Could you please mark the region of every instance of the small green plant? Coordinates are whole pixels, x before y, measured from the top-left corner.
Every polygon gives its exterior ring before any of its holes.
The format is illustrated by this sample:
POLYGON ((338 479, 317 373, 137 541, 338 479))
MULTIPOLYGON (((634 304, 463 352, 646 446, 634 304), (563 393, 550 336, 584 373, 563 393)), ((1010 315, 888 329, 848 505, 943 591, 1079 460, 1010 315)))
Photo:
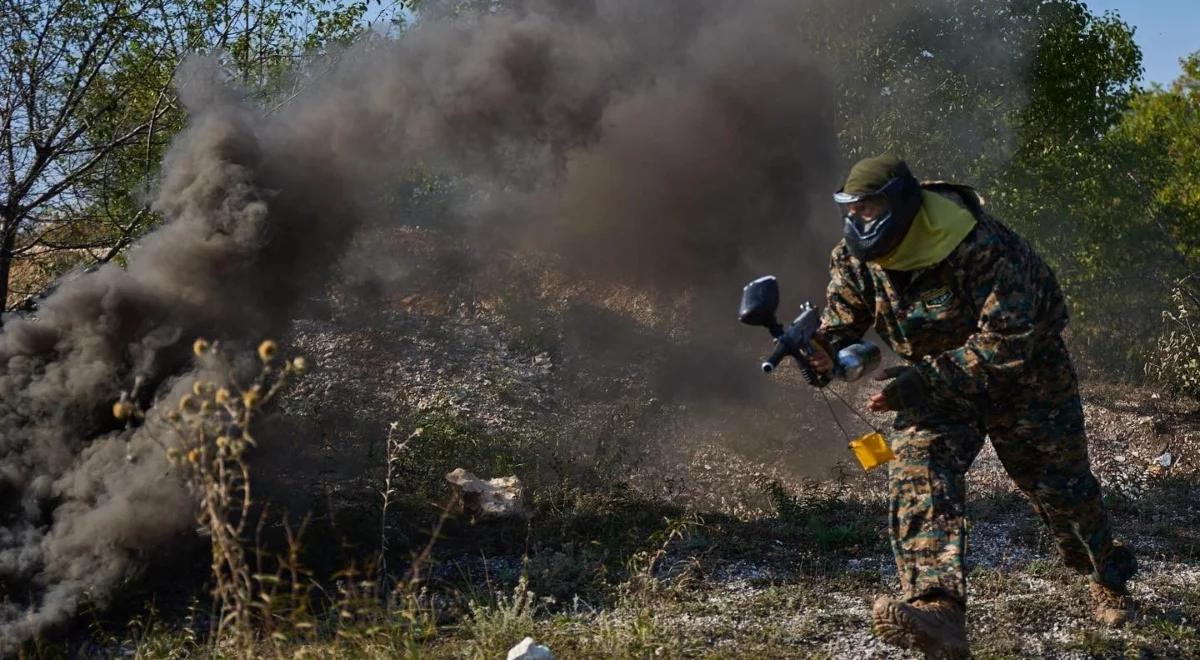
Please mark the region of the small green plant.
POLYGON ((1070 649, 1083 652, 1089 657, 1122 657, 1126 649, 1126 644, 1123 640, 1114 637, 1105 631, 1101 631, 1089 629, 1081 632, 1066 646, 1070 649))
POLYGON ((494 598, 489 600, 472 600, 467 607, 467 613, 461 627, 469 641, 468 657, 483 659, 503 657, 507 650, 533 631, 535 623, 534 617, 537 610, 536 596, 528 587, 527 579, 523 574, 509 595, 498 591, 493 594, 494 598))
POLYGON ((1179 623, 1165 619, 1156 618, 1150 621, 1148 627, 1155 633, 1168 641, 1176 643, 1192 641, 1197 639, 1197 631, 1195 627, 1184 623, 1179 623))
POLYGON ((801 495, 794 495, 776 480, 765 484, 766 493, 781 520, 798 526, 807 540, 823 553, 875 543, 879 540, 875 523, 864 516, 862 511, 849 507, 834 494, 820 488, 814 483, 801 495))
POLYGON ((541 289, 541 274, 533 265, 513 264, 503 289, 499 292, 497 310, 504 319, 512 348, 536 355, 553 353, 558 348, 560 329, 558 316, 544 298, 541 289))
POLYGON ((703 526, 703 520, 697 514, 691 514, 681 519, 666 519, 664 527, 652 533, 647 540, 648 548, 634 553, 627 562, 628 580, 622 588, 623 595, 627 598, 634 598, 644 600, 663 595, 663 587, 679 588, 687 582, 689 562, 684 562, 679 566, 672 566, 664 573, 664 561, 670 553, 672 548, 693 535, 697 529, 703 526))
MULTIPOLYGON (((152 605, 147 607, 145 612, 132 618, 127 625, 125 635, 135 650, 135 656, 139 658, 153 658, 161 660, 173 660, 193 657, 201 653, 203 648, 192 626, 195 612, 190 612, 181 630, 177 631, 171 629, 165 624, 156 608, 152 605)), ((109 643, 116 641, 110 639, 109 643)))

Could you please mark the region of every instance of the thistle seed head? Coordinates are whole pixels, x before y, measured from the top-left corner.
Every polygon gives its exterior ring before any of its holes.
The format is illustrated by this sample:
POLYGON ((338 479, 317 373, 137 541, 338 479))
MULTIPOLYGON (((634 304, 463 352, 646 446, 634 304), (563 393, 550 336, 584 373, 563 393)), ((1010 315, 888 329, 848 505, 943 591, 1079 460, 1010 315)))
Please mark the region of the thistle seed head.
POLYGON ((271 340, 265 340, 258 346, 258 354, 262 362, 266 363, 270 362, 277 353, 278 347, 275 341, 271 340))
POLYGON ((133 415, 134 409, 132 404, 126 400, 122 400, 113 404, 112 412, 114 417, 119 420, 124 421, 128 419, 133 415))

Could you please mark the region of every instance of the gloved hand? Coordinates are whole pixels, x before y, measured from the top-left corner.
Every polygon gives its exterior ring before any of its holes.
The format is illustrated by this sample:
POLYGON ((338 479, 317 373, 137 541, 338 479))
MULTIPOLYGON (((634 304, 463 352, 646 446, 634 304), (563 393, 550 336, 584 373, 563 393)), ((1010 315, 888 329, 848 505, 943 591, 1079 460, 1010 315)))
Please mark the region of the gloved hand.
POLYGON ((879 395, 874 396, 868 406, 873 410, 882 410, 899 411, 917 407, 924 403, 928 397, 928 388, 924 378, 916 368, 911 366, 893 366, 885 369, 873 378, 877 381, 890 381, 883 388, 879 395), (873 405, 881 398, 881 406, 873 405))

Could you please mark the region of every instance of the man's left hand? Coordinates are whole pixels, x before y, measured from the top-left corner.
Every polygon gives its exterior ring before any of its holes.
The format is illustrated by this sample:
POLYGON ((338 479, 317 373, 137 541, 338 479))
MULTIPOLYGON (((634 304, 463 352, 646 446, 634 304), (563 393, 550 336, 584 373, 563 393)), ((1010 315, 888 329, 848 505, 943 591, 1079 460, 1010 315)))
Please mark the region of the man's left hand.
POLYGON ((866 406, 868 410, 875 412, 898 411, 919 406, 928 398, 928 390, 924 379, 915 367, 907 366, 894 366, 883 370, 874 380, 879 381, 890 381, 881 391, 870 398, 866 406))
POLYGON ((871 396, 866 405, 867 410, 874 412, 887 412, 892 410, 888 405, 882 391, 871 396))

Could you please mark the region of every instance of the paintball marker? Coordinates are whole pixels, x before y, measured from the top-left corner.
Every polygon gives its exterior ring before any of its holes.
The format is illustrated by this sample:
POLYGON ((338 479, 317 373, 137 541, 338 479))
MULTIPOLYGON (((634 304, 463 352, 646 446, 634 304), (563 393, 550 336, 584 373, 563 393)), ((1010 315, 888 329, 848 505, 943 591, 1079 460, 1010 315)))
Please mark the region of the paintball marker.
POLYGON ((777 280, 773 275, 758 278, 744 287, 739 313, 739 321, 749 325, 766 327, 775 341, 775 350, 761 365, 763 372, 770 373, 789 355, 795 359, 807 383, 816 387, 825 387, 831 377, 846 381, 857 380, 877 367, 881 358, 881 349, 866 341, 851 345, 838 352, 830 375, 820 374, 813 370, 807 359, 817 350, 814 340, 820 325, 819 310, 805 301, 799 315, 786 329, 776 320, 776 312, 779 302, 779 289, 777 280))
MULTIPOLYGON (((761 365, 764 372, 771 373, 788 354, 794 357, 807 383, 822 389, 833 377, 846 381, 855 381, 875 369, 881 361, 881 349, 865 341, 842 348, 837 354, 830 374, 818 374, 807 360, 817 350, 823 350, 814 343, 820 324, 819 311, 807 302, 803 304, 800 314, 786 330, 776 319, 776 312, 779 302, 779 287, 775 276, 764 276, 753 281, 744 287, 738 319, 745 324, 766 327, 776 342, 775 350, 761 365)), ((834 421, 846 436, 850 447, 865 470, 871 470, 895 458, 882 432, 834 392, 838 399, 872 429, 871 433, 852 439, 834 415, 834 421)))

